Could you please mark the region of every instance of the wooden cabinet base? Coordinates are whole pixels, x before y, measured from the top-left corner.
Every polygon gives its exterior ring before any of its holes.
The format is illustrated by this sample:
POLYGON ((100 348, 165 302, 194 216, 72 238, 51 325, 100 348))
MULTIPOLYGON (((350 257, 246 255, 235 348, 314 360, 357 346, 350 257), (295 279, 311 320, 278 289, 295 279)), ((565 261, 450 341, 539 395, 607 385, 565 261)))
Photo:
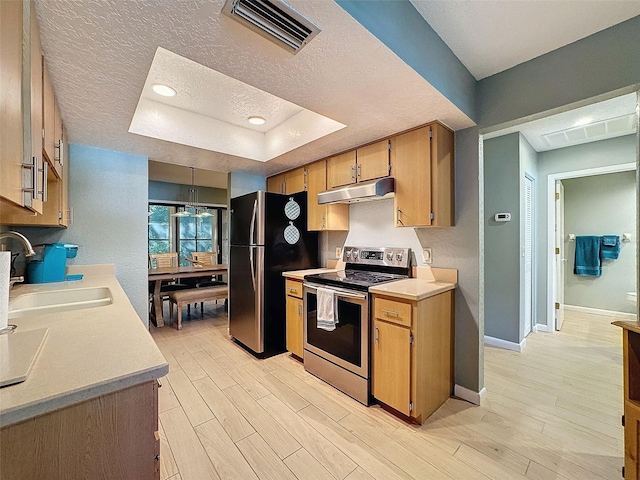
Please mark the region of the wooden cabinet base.
POLYGON ((96 479, 140 479, 159 479, 159 438, 157 434, 157 383, 153 381, 125 389, 74 405, 4 428, 0 430, 0 477, 15 480, 45 479, 49 480, 96 479))

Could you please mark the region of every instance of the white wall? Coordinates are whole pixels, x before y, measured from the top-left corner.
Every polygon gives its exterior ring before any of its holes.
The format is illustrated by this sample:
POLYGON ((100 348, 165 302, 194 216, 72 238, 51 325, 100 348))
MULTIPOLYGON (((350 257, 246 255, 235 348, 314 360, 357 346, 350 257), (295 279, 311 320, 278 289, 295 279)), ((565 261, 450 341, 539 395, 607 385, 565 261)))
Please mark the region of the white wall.
POLYGON ((350 223, 348 232, 329 232, 326 248, 323 241, 322 263, 326 265, 326 258, 335 259, 335 248, 346 245, 355 246, 378 246, 411 248, 414 258, 414 262, 417 261, 419 265, 423 265, 422 247, 413 227, 394 228, 394 199, 386 199, 353 204, 349 206, 350 223))
POLYGON ((636 291, 636 186, 635 171, 617 173, 563 180, 565 189, 564 204, 565 234, 574 233, 578 235, 596 235, 611 234, 620 236, 624 233, 632 233, 632 242, 622 244, 619 259, 603 260, 601 277, 578 276, 573 273, 575 249, 575 242, 568 242, 565 235, 565 249, 567 261, 565 265, 565 304, 620 312, 635 313, 635 308, 626 298, 626 292, 636 291))

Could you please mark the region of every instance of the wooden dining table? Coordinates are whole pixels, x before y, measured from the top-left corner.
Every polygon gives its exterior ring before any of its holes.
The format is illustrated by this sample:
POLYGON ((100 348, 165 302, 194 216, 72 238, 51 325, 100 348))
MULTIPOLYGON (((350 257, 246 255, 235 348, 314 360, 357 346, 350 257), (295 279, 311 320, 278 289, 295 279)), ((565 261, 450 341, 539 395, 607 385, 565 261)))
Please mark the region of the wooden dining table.
POLYGON ((228 270, 228 264, 216 264, 214 265, 192 266, 164 267, 160 268, 150 268, 148 271, 148 278, 149 282, 155 282, 153 292, 153 304, 152 315, 155 320, 156 327, 160 327, 164 326, 163 313, 163 308, 161 296, 161 285, 163 280, 167 280, 189 278, 195 278, 227 274, 228 270))

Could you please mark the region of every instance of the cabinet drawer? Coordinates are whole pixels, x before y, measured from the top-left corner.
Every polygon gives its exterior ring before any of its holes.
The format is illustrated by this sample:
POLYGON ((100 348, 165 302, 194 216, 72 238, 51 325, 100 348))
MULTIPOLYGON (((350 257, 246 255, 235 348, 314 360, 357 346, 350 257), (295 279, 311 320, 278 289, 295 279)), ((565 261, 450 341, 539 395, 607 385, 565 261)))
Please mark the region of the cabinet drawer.
POLYGON ((287 295, 299 298, 302 298, 302 291, 303 289, 302 282, 294 280, 286 279, 286 287, 285 285, 286 295, 287 295))
POLYGON ((399 302, 391 300, 379 298, 376 298, 374 305, 374 313, 376 318, 390 322, 410 327, 412 322, 412 305, 408 303, 399 302))

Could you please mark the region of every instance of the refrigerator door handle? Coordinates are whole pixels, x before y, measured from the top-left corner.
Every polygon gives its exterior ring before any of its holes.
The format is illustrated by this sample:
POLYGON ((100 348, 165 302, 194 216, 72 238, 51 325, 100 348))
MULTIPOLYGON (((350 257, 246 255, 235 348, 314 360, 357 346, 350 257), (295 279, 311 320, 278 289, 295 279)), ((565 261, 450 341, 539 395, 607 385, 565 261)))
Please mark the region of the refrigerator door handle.
MULTIPOLYGON (((253 210, 252 215, 250 226, 250 235, 249 244, 251 245, 255 245, 256 243, 254 236, 255 238, 255 226, 257 215, 257 205, 258 201, 257 198, 254 202, 253 210)), ((255 291, 255 287, 254 285, 254 289, 255 291)))
POLYGON ((249 249, 250 261, 251 277, 253 289, 254 292, 256 292, 255 268, 254 263, 254 257, 253 252, 256 247, 250 245, 249 249))

